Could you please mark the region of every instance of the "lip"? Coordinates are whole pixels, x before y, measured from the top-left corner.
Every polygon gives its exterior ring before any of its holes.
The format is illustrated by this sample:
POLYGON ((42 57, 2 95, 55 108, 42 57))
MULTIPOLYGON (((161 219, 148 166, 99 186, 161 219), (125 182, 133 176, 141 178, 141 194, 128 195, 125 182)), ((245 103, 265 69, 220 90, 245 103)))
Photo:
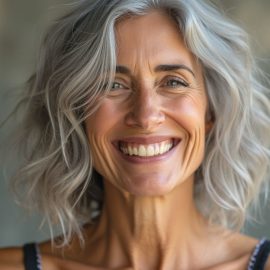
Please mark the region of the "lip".
POLYGON ((181 142, 181 139, 179 138, 168 136, 154 136, 152 137, 132 137, 122 138, 118 140, 113 141, 112 143, 114 147, 114 148, 121 157, 125 160, 134 163, 138 164, 142 164, 146 163, 153 162, 161 161, 168 158, 171 154, 172 155, 175 150, 177 145, 181 142), (134 156, 130 156, 123 153, 119 148, 120 142, 139 144, 147 145, 148 144, 160 143, 168 140, 172 140, 173 142, 173 147, 167 152, 161 155, 155 156, 144 157, 134 156))

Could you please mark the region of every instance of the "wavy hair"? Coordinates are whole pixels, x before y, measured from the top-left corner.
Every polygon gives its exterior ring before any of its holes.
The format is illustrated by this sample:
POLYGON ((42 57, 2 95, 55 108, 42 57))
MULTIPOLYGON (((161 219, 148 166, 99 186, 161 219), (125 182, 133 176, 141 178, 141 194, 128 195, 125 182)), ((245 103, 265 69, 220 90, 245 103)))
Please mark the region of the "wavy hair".
POLYGON ((150 10, 157 9, 164 11, 176 21, 184 38, 186 45, 202 65, 210 107, 209 111, 215 123, 213 128, 206 138, 205 156, 202 164, 196 173, 194 196, 200 211, 212 222, 230 228, 241 228, 250 205, 257 199, 269 167, 270 125, 270 103, 267 94, 268 89, 261 83, 260 72, 250 51, 248 38, 245 32, 233 23, 208 2, 199 0, 81 0, 75 2, 68 13, 53 24, 44 39, 35 72, 28 81, 25 96, 22 101, 24 112, 23 127, 20 132, 21 142, 25 162, 14 177, 13 185, 18 191, 19 199, 27 200, 27 204, 36 207, 50 224, 61 224, 64 236, 63 244, 67 244, 74 232, 82 238, 81 227, 84 222, 90 222, 96 211, 91 202, 96 201, 102 204, 102 180, 94 169, 87 136, 84 127, 84 120, 96 110, 108 92, 110 83, 113 79, 116 62, 116 44, 114 28, 117 21, 125 16, 139 16, 147 14, 150 10))

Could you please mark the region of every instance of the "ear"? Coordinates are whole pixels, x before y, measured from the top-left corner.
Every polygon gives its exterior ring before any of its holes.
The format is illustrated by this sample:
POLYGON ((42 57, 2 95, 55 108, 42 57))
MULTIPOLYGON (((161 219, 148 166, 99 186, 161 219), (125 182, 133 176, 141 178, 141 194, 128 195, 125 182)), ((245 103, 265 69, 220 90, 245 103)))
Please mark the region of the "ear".
POLYGON ((205 129, 205 134, 208 135, 210 131, 211 131, 213 127, 215 122, 215 118, 213 112, 212 112, 208 110, 206 114, 205 129))
POLYGON ((213 121, 208 121, 207 123, 206 121, 205 130, 206 135, 209 134, 210 131, 212 130, 214 123, 213 121))

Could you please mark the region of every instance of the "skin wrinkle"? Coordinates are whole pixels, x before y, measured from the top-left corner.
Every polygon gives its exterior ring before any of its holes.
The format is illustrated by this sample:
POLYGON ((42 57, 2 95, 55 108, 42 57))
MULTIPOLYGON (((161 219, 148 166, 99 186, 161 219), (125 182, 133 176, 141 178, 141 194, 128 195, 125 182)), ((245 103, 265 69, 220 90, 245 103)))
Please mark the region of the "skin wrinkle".
MULTIPOLYGON (((196 140, 197 137, 199 138, 202 138, 202 136, 200 136, 200 133, 196 138, 196 136, 197 132, 196 133, 197 129, 196 131, 195 129, 194 134, 188 134, 189 138, 189 141, 193 141, 194 142, 190 144, 190 147, 187 147, 187 151, 184 156, 184 160, 186 160, 185 166, 186 165, 191 164, 193 156, 197 153, 196 145, 199 149, 202 144, 203 146, 202 141, 200 145, 200 139, 198 143, 196 140), (193 148, 190 148, 191 147, 193 148)), ((201 105, 196 103, 198 102, 193 102, 197 105, 195 106, 199 106, 201 105)), ((191 95, 190 99, 193 100, 192 96, 191 95)), ((190 94, 186 94, 187 97, 190 94)), ((181 106, 180 104, 179 106, 181 106)))
POLYGON ((116 73, 115 80, 121 87, 115 89, 105 98, 96 112, 86 120, 86 128, 93 155, 95 169, 103 176, 105 192, 104 205, 99 223, 108 236, 99 243, 104 251, 102 257, 110 267, 122 265, 132 265, 134 269, 156 269, 195 263, 189 259, 194 249, 188 246, 197 239, 205 239, 204 229, 207 223, 197 211, 193 199, 193 192, 194 172, 199 166, 203 158, 205 121, 207 102, 201 68, 183 44, 183 40, 168 17, 157 12, 153 12, 145 16, 129 19, 117 25, 117 36, 118 46, 117 65, 130 69, 130 74, 116 73), (112 142, 121 138, 132 136, 148 136, 163 135, 182 138, 180 144, 175 147, 175 152, 165 161, 146 164, 135 165, 123 160, 112 142), (174 71, 156 71, 156 65, 171 65, 176 64, 175 59, 178 59, 177 64, 182 64, 190 68, 195 76, 185 69, 174 71), (176 77, 187 81, 189 85, 173 88, 165 83, 176 77), (145 38, 146 31, 140 31, 150 25, 148 20, 154 20, 151 24, 159 27, 150 27, 154 36, 145 38), (173 205, 181 206, 176 216, 173 205), (179 256, 174 257, 175 250, 179 250, 179 256), (114 254, 117 253, 117 263, 114 254))
MULTIPOLYGON (((39 243, 43 269, 110 270, 166 270, 170 269, 193 270, 206 270, 245 269, 258 240, 243 234, 239 230, 249 216, 249 204, 259 207, 259 190, 268 190, 266 177, 269 161, 270 105, 267 95, 269 88, 249 48, 248 36, 243 29, 232 22, 207 1, 195 1, 174 0, 170 1, 95 0, 91 1, 80 1, 65 14, 48 30, 43 40, 37 66, 26 84, 25 95, 16 106, 16 110, 11 115, 22 112, 22 125, 18 133, 22 150, 27 157, 11 182, 19 203, 39 208, 43 213, 51 231, 51 242, 39 243), (160 157, 149 158, 131 157, 131 143, 136 148, 145 143, 147 153, 153 155, 153 136, 159 136, 171 148, 168 153, 160 157), (99 182, 94 181, 97 170, 100 174, 105 187, 104 194, 98 190, 99 182), (54 238, 54 224, 62 225, 60 237, 54 238), (116 64, 125 68, 129 73, 115 70, 116 64), (25 187, 26 196, 21 196, 20 186, 25 187), (96 36, 87 35, 87 29, 95 32, 96 36), (211 222, 221 227, 211 227, 211 222), (203 147, 206 139, 208 148, 203 147), (70 33, 74 34, 70 41, 70 33)), ((23 269, 23 247, 0 249, 0 268, 13 267, 23 269)), ((266 269, 270 265, 270 257, 266 269)))

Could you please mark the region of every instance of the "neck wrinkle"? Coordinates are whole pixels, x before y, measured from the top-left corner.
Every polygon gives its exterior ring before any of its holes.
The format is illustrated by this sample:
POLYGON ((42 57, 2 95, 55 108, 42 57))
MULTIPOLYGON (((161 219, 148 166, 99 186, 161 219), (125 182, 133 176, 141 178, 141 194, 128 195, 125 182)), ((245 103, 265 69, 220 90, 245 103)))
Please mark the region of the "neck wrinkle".
MULTIPOLYGON (((192 242, 192 239, 198 237, 202 232, 201 228, 204 221, 202 217, 198 212, 193 201, 193 179, 189 179, 164 196, 152 197, 135 196, 125 192, 120 191, 105 180, 105 195, 103 208, 98 227, 104 229, 106 252, 104 255, 114 268, 120 265, 131 266, 137 270, 165 269, 176 259, 177 249, 179 252, 179 256, 187 256, 186 251, 192 242)), ((181 258, 184 261, 188 259, 181 258)))

